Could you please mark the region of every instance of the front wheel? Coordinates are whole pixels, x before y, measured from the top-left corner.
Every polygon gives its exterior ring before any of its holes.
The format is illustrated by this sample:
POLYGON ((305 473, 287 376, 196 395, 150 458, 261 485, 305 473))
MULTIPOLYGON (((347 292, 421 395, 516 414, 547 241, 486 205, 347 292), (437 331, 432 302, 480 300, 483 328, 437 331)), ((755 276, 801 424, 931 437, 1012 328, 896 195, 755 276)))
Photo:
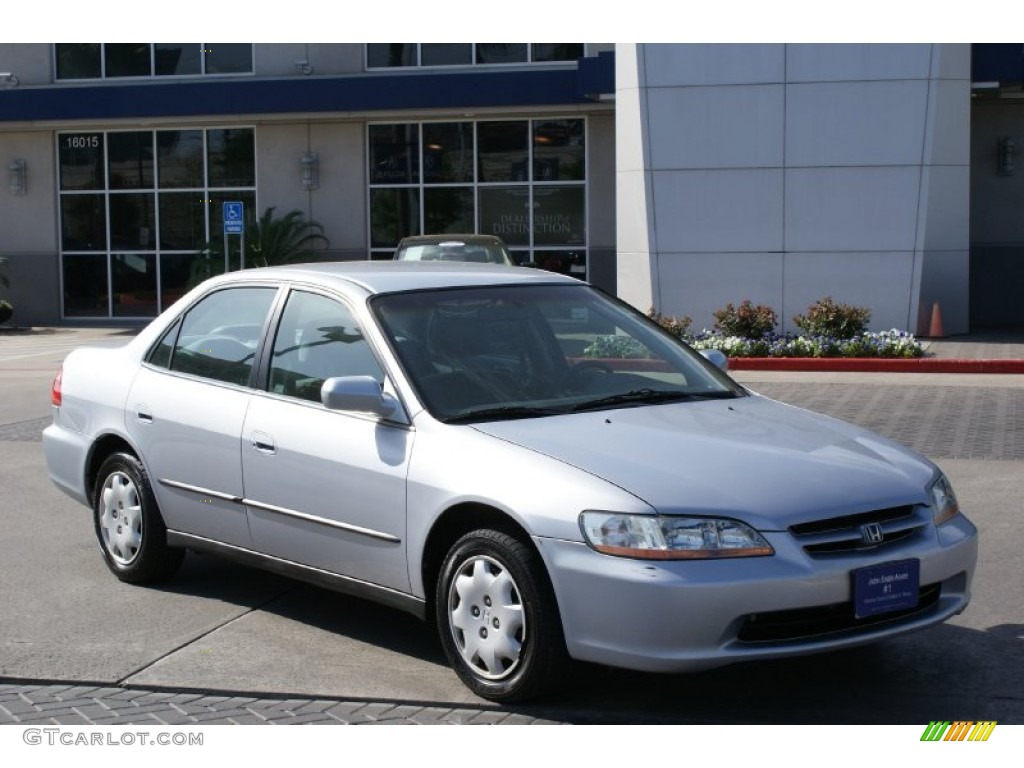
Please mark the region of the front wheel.
POLYGON ((155 582, 168 578, 179 568, 184 555, 184 550, 169 547, 166 542, 167 533, 143 465, 135 456, 127 453, 118 453, 110 456, 103 463, 97 476, 94 494, 94 521, 96 533, 104 559, 109 569, 122 581, 133 583, 155 582))
POLYGON ((446 557, 438 579, 436 595, 436 618, 442 644, 451 664, 464 683, 477 695, 495 701, 508 703, 538 696, 554 687, 566 671, 569 662, 556 603, 543 563, 535 551, 506 533, 493 530, 478 530, 465 535, 454 544, 446 557))

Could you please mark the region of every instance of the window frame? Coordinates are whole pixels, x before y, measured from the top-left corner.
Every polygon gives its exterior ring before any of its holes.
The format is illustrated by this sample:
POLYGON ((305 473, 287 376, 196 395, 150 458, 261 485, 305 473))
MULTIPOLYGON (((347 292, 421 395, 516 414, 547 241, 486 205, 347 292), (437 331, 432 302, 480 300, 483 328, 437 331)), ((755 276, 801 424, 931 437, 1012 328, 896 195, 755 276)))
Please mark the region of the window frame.
POLYGON ((216 201, 235 198, 239 195, 252 200, 252 218, 258 218, 258 139, 255 125, 228 125, 170 126, 139 128, 61 130, 54 132, 54 147, 57 205, 58 254, 61 300, 61 318, 65 320, 109 319, 152 319, 172 304, 175 298, 164 296, 163 274, 164 257, 195 256, 203 246, 219 236, 213 226, 218 214, 215 210, 216 201), (210 186, 210 132, 225 131, 247 130, 252 133, 252 185, 210 186), (136 255, 153 259, 155 274, 155 314, 117 313, 114 301, 116 290, 114 270, 115 257, 120 255, 136 255), (65 276, 65 259, 77 257, 102 257, 105 264, 106 290, 106 310, 100 314, 68 313, 65 276), (152 154, 152 180, 150 185, 136 188, 111 188, 109 135, 139 133, 148 135, 152 154), (197 186, 161 186, 159 134, 198 131, 201 135, 201 184, 197 186), (145 248, 116 248, 112 242, 111 197, 140 194, 152 197, 154 210, 152 244, 145 248), (161 198, 176 195, 199 195, 203 209, 203 234, 197 248, 166 248, 162 247, 161 198), (64 226, 63 201, 74 196, 100 196, 105 240, 102 249, 64 248, 64 226), (87 135, 98 135, 100 174, 97 187, 62 189, 62 140, 87 135))
POLYGON ((58 61, 57 46, 68 43, 51 43, 51 67, 53 83, 76 83, 102 81, 152 81, 214 77, 250 77, 256 74, 256 43, 250 43, 250 70, 241 72, 217 72, 211 73, 207 71, 207 43, 194 43, 200 47, 200 72, 184 74, 156 74, 156 46, 161 43, 145 43, 149 48, 149 73, 142 75, 107 75, 106 70, 106 43, 99 43, 99 75, 95 77, 60 77, 58 71, 58 61))
POLYGON ((501 233, 481 232, 481 190, 514 187, 528 191, 527 203, 530 217, 527 245, 514 244, 506 240, 507 247, 517 261, 535 261, 536 253, 584 253, 584 271, 569 271, 573 276, 586 280, 590 273, 590 170, 589 155, 590 125, 587 115, 567 115, 557 114, 540 116, 413 120, 403 121, 389 120, 367 121, 364 137, 364 149, 367 159, 364 181, 366 185, 366 247, 371 259, 392 259, 397 246, 374 246, 372 194, 380 190, 412 190, 416 192, 418 209, 417 214, 418 231, 410 232, 409 236, 436 233, 426 231, 426 199, 428 191, 446 188, 471 189, 473 234, 495 234, 505 240, 501 233), (424 159, 427 149, 424 138, 424 126, 440 123, 471 123, 473 133, 472 181, 460 182, 429 182, 425 180, 424 159), (500 122, 522 122, 527 124, 527 177, 525 181, 480 181, 480 125, 500 122), (581 121, 584 136, 582 179, 537 180, 535 171, 536 151, 535 132, 537 123, 568 121, 581 121), (583 243, 579 245, 549 245, 537 242, 533 217, 535 209, 535 189, 577 187, 583 189, 583 243), (417 181, 399 183, 373 182, 371 162, 371 133, 373 126, 396 126, 415 126, 418 156, 417 181))
MULTIPOLYGON (((513 68, 527 66, 576 67, 579 59, 550 60, 534 58, 534 43, 526 42, 526 59, 522 61, 508 62, 490 62, 482 63, 478 62, 477 43, 470 43, 470 61, 466 63, 422 65, 422 46, 433 43, 404 43, 415 47, 415 64, 391 66, 370 66, 369 45, 377 45, 381 43, 367 43, 363 45, 363 63, 364 71, 371 72, 383 72, 397 70, 411 70, 415 69, 438 70, 449 70, 453 69, 482 67, 489 68, 513 68)), ((580 59, 586 56, 586 43, 577 43, 582 46, 580 59)))

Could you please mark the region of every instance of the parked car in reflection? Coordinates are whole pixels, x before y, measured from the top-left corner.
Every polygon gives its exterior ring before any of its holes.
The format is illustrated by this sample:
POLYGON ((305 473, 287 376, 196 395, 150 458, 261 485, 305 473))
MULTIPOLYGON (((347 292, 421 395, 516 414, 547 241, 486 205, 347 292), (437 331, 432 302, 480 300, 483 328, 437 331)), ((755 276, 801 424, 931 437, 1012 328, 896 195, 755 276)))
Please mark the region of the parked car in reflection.
POLYGON ((187 549, 208 552, 393 606, 433 621, 455 672, 475 694, 504 703, 535 697, 561 684, 570 659, 656 672, 699 670, 734 662, 781 658, 881 641, 940 623, 968 606, 978 539, 943 472, 922 456, 869 431, 758 396, 630 307, 573 278, 533 269, 454 263, 363 262, 257 269, 212 278, 186 295, 121 349, 79 349, 68 356, 52 385, 53 423, 43 434, 49 474, 57 486, 91 509, 100 552, 115 577, 130 583, 151 583, 172 577, 187 549))

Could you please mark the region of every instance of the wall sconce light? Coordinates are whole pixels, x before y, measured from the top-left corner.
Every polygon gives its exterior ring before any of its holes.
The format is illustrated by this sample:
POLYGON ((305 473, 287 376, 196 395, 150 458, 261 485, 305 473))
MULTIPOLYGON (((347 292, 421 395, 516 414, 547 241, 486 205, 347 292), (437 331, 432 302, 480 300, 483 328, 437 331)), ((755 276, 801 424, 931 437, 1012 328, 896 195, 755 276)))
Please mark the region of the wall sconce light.
POLYGON ((1000 175, 1011 176, 1015 174, 1015 143, 1011 137, 1000 137, 998 144, 998 166, 997 170, 1000 175))
POLYGON ((27 172, 26 161, 22 159, 16 159, 11 161, 8 168, 10 192, 14 195, 25 195, 27 191, 27 172))
POLYGON ((300 156, 300 177, 301 185, 304 190, 308 190, 317 189, 319 184, 318 159, 318 153, 308 152, 300 156))

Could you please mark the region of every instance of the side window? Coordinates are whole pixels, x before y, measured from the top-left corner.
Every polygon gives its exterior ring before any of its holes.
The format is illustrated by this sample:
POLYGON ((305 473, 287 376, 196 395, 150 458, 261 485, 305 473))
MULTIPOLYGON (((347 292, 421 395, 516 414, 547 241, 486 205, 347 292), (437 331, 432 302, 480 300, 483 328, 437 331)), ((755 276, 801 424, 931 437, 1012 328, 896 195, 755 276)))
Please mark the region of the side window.
POLYGON ((190 310, 183 320, 177 342, 174 347, 170 365, 171 370, 243 386, 248 384, 262 328, 276 293, 276 288, 233 288, 218 291, 205 298, 190 310))
POLYGON ((368 375, 383 383, 383 374, 351 311, 337 301, 315 294, 296 291, 288 299, 275 340, 270 369, 269 391, 319 403, 321 386, 328 377, 368 375))
POLYGON ((152 349, 149 355, 148 362, 153 365, 160 368, 169 368, 173 349, 181 323, 179 318, 164 334, 159 341, 152 349))

